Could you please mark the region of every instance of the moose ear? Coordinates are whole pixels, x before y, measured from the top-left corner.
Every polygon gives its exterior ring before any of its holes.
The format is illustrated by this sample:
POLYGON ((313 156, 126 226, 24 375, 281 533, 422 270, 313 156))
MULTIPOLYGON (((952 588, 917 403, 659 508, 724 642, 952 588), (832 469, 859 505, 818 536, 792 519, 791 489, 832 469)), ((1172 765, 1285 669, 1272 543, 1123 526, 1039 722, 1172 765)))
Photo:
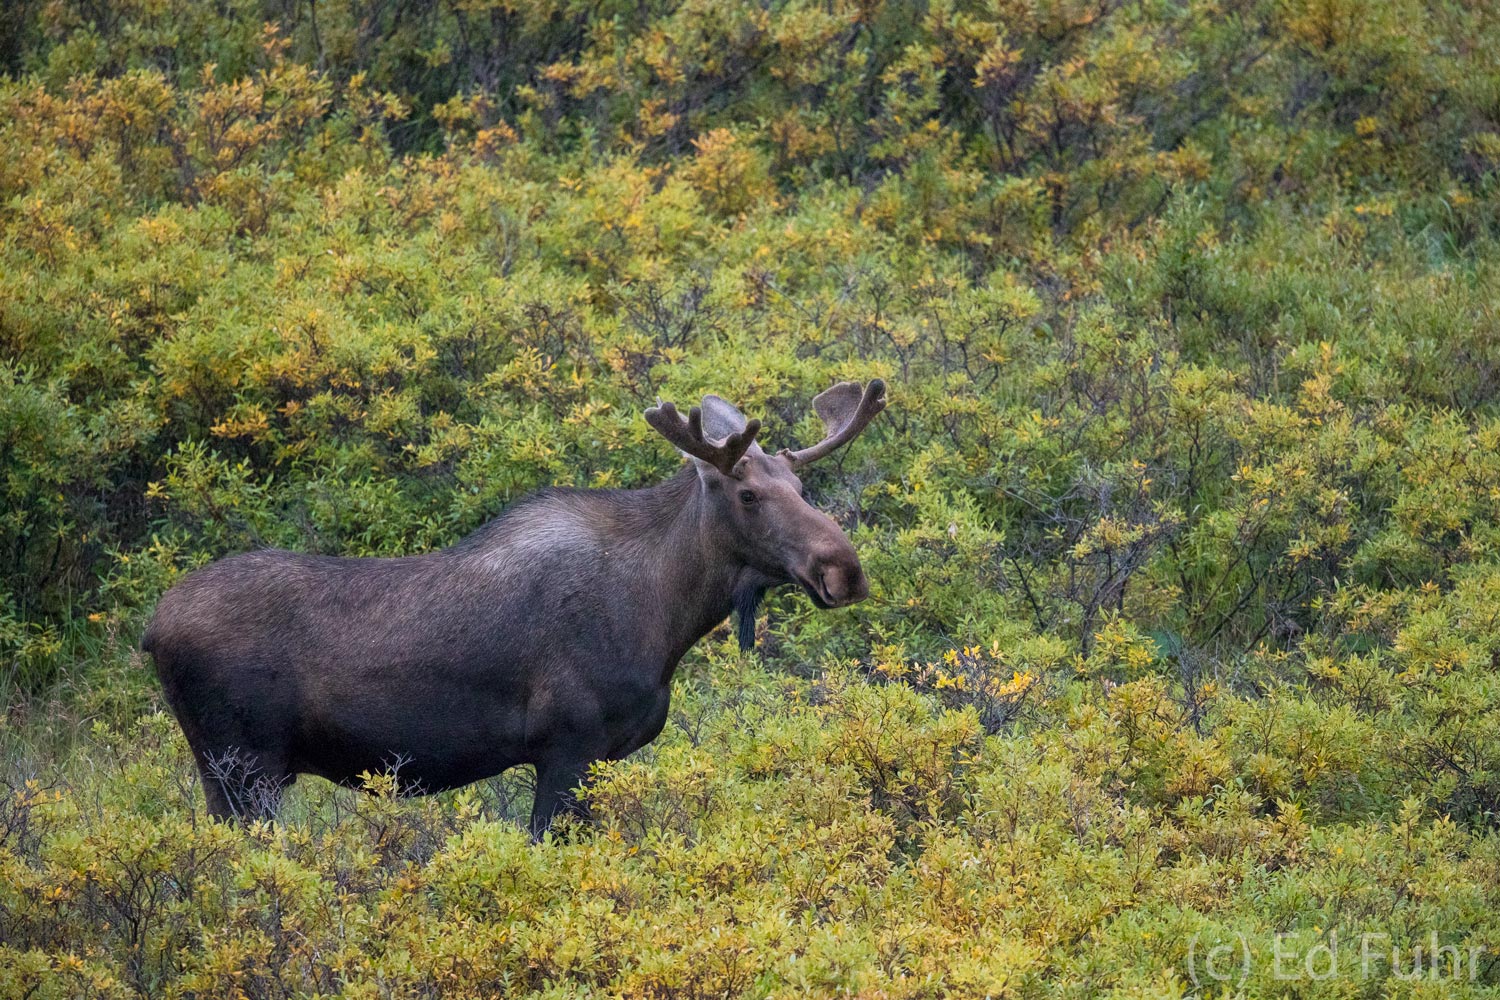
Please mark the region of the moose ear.
MULTIPOLYGON (((710 394, 703 397, 701 407, 703 432, 706 437, 712 440, 724 440, 744 430, 747 425, 747 418, 732 404, 718 396, 710 394)), ((748 450, 752 452, 760 452, 758 444, 752 443, 748 450)))

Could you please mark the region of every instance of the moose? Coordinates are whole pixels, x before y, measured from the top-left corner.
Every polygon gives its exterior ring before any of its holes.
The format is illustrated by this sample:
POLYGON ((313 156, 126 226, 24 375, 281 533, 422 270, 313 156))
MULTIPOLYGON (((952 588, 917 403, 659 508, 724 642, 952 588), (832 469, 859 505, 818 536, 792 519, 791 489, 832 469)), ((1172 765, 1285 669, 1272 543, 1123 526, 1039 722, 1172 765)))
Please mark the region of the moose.
POLYGON ((666 724, 674 668, 691 646, 735 612, 741 647, 753 645, 756 608, 769 588, 795 583, 822 609, 865 600, 869 587, 855 550, 834 519, 805 502, 797 472, 853 440, 886 405, 884 382, 835 384, 812 401, 828 435, 812 447, 769 454, 755 441, 761 425, 718 396, 708 395, 684 418, 669 401, 645 410, 646 422, 690 459, 671 479, 641 490, 549 488, 530 495, 445 550, 397 558, 345 558, 267 549, 227 557, 189 574, 162 597, 142 639, 203 779, 208 810, 220 819, 274 816, 282 789, 304 772, 358 788, 362 775, 401 761, 401 777, 422 794, 457 787, 530 762, 537 773, 529 831, 539 839, 560 811, 588 815, 574 792, 594 761, 622 758, 655 739, 666 724))

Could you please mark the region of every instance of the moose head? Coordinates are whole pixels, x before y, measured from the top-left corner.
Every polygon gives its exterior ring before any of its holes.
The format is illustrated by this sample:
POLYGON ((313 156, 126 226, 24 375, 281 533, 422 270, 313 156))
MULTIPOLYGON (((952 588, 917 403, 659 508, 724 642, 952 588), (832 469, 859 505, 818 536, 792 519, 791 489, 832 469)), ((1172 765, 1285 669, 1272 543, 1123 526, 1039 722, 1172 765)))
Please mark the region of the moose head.
POLYGON ((814 409, 826 427, 825 439, 805 449, 766 453, 755 440, 761 425, 718 396, 709 395, 684 418, 671 402, 659 403, 644 414, 650 425, 695 462, 704 499, 705 526, 718 548, 751 570, 735 596, 741 646, 752 646, 754 611, 766 589, 789 582, 799 585, 820 608, 835 608, 859 602, 868 596, 868 585, 854 548, 834 520, 805 501, 798 471, 852 441, 886 405, 884 381, 874 378, 865 389, 855 382, 839 383, 814 398, 814 409))

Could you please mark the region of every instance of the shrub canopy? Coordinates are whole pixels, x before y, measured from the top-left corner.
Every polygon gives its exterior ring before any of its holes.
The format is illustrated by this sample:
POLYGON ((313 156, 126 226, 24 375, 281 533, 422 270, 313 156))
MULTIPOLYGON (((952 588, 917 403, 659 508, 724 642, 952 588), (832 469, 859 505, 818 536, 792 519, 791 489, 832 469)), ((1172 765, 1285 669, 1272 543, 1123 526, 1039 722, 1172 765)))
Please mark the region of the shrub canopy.
MULTIPOLYGON (((1305 953, 1333 932, 1388 934, 1408 972, 1414 943, 1499 949, 1500 667, 1500 255, 1500 16, 1488 3, 1327 0, 745 2, 20 0, 0 12, 0 640, 10 803, 0 808, 0 993, 8 995, 592 992, 649 995, 1184 993, 1193 935, 1248 942, 1263 978, 1279 932, 1305 953), (810 495, 849 527, 877 593, 866 605, 825 615, 790 593, 772 601, 755 663, 713 637, 684 665, 678 711, 655 750, 603 769, 591 792, 600 826, 535 852, 507 825, 509 784, 417 805, 308 792, 303 813, 248 838, 202 822, 185 751, 162 719, 134 640, 157 595, 194 565, 260 544, 353 555, 394 555, 445 546, 539 485, 640 486, 670 474, 677 459, 640 417, 654 400, 725 394, 787 445, 819 437, 809 400, 834 380, 888 381, 892 407, 850 450, 806 475, 810 495)), ((1306 990, 1418 989, 1352 960, 1306 990)), ((1451 989, 1494 989, 1494 963, 1451 989)))

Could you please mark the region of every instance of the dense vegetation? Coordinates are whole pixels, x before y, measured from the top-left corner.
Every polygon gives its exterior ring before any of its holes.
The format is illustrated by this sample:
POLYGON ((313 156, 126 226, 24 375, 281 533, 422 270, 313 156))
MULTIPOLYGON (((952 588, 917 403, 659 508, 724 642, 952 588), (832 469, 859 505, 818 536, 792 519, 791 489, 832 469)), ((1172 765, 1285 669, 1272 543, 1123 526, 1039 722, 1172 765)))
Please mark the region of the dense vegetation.
POLYGON ((19 0, 0 13, 0 805, 0 996, 778 996, 846 992, 869 997, 1154 995, 1477 996, 1500 992, 1500 67, 1500 9, 1479 0, 989 0, 779 2, 558 0, 19 0), (532 848, 520 830, 525 775, 425 801, 395 798, 400 775, 371 775, 372 797, 299 782, 282 823, 243 831, 206 821, 189 758, 134 641, 156 597, 186 569, 265 543, 330 553, 397 554, 444 546, 540 484, 637 486, 670 474, 677 460, 640 417, 650 402, 718 391, 765 420, 774 444, 815 438, 809 399, 837 378, 888 379, 892 406, 855 446, 805 477, 811 496, 847 526, 876 589, 871 602, 827 614, 790 592, 772 600, 753 655, 716 632, 683 664, 671 723, 654 747, 600 771, 588 794, 599 820, 532 848), (1412 975, 1412 949, 1449 946, 1479 961, 1412 975), (1204 950, 1225 942, 1220 979, 1205 978, 1204 950))

